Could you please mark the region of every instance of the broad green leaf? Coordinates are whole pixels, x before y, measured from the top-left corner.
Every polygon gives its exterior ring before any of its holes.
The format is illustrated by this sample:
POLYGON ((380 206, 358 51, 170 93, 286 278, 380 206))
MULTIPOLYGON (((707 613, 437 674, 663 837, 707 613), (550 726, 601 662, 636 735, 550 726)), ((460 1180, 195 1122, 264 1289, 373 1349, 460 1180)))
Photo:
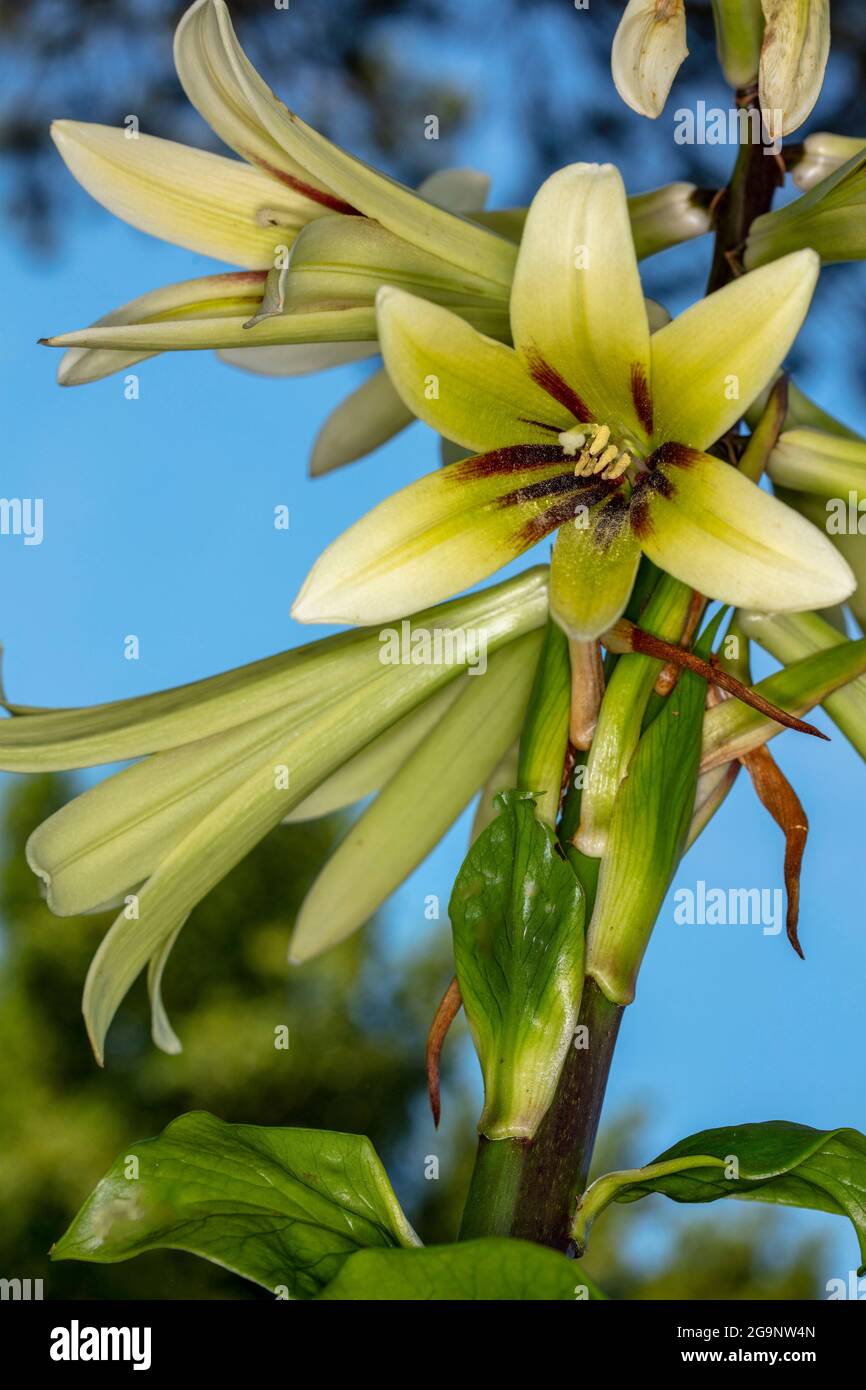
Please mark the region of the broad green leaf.
POLYGON ((591 1185, 579 1205, 574 1233, 578 1246, 584 1246, 591 1220, 612 1201, 631 1202, 657 1191, 681 1203, 704 1203, 727 1197, 818 1210, 848 1216, 856 1230, 862 1262, 866 1262, 866 1136, 852 1128, 841 1128, 822 1131, 786 1121, 770 1121, 701 1131, 677 1143, 644 1168, 607 1174, 591 1185))
POLYGON ((362 1251, 347 1260, 336 1277, 319 1296, 319 1300, 393 1301, 569 1301, 603 1300, 605 1296, 573 1260, 531 1242, 504 1238, 485 1238, 450 1245, 436 1246, 410 1251, 362 1251))
POLYGON ((204 1112, 193 1112, 172 1122, 158 1137, 132 1144, 118 1159, 87 1200, 62 1238, 52 1247, 51 1257, 111 1264, 157 1248, 183 1250, 204 1257, 276 1293, 285 1288, 290 1298, 312 1298, 336 1275, 345 1259, 360 1249, 416 1246, 418 1239, 405 1217, 370 1141, 364 1137, 315 1130, 227 1124, 204 1112))
POLYGON ((536 819, 534 799, 512 791, 498 798, 500 813, 475 841, 456 879, 449 906, 453 932, 456 973, 484 1078, 485 1102, 478 1129, 490 1139, 531 1138, 549 1106, 576 1023, 583 981, 583 890, 549 827, 536 819))

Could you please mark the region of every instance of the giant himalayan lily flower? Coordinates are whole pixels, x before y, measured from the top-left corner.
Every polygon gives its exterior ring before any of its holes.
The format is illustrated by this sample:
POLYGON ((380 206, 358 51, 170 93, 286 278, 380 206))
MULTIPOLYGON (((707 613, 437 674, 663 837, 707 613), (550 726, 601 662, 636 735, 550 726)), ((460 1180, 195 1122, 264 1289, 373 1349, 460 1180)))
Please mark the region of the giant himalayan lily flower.
POLYGON ((777 369, 807 313, 818 272, 818 256, 805 250, 741 278, 694 305, 651 337, 629 228, 622 182, 614 167, 577 164, 556 173, 543 185, 530 208, 510 299, 514 350, 485 338, 448 311, 389 288, 379 292, 379 331, 388 372, 407 404, 439 432, 475 453, 411 485, 377 507, 328 548, 313 567, 295 604, 294 615, 305 622, 376 622, 476 583, 556 529, 550 601, 557 620, 576 641, 593 638, 612 624, 626 606, 642 550, 657 565, 710 597, 766 611, 815 608, 844 599, 855 585, 850 570, 824 535, 705 449, 732 427, 777 369))
MULTIPOLYGON (((523 210, 482 213, 489 180, 472 170, 440 170, 413 192, 330 143, 277 100, 243 53, 222 0, 198 0, 180 21, 174 47, 179 78, 193 106, 244 163, 144 135, 129 139, 125 130, 63 121, 53 127, 55 141, 70 170, 95 199, 134 227, 243 268, 241 272, 183 282, 139 297, 85 329, 46 340, 67 349, 58 374, 64 385, 89 383, 161 351, 215 348, 234 365, 271 375, 294 375, 376 354, 375 291, 385 281, 442 302, 493 337, 508 337, 508 294, 524 217, 523 210)), ((324 425, 311 467, 319 473, 364 454, 406 426, 412 418, 384 373, 377 373, 344 402, 324 425)), ((643 256, 707 231, 711 224, 705 198, 690 184, 678 183, 630 199, 633 233, 643 256)))
POLYGON ((364 871, 342 902, 340 921, 307 915, 293 954, 307 958, 363 923, 422 859, 491 776, 520 733, 547 615, 547 573, 537 569, 469 598, 417 616, 395 633, 352 631, 183 687, 91 708, 44 711, 5 704, 14 717, 0 721, 0 769, 23 772, 79 768, 137 758, 141 760, 92 787, 43 823, 28 840, 27 860, 46 885, 49 907, 61 916, 118 907, 119 913, 95 955, 86 982, 83 1005, 88 1032, 100 1062, 110 1021, 135 978, 147 968, 155 1042, 170 1052, 180 1048, 161 1001, 161 976, 176 937, 196 904, 279 822, 321 816, 381 790, 373 825, 367 820, 364 871))

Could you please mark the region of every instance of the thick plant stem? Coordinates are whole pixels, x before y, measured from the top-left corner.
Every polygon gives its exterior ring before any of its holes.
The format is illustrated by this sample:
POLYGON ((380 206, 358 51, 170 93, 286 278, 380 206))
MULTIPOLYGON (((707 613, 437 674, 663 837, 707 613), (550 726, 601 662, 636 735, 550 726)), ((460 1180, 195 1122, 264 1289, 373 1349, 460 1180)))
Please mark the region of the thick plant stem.
MULTIPOLYGON (((740 255, 753 220, 770 209, 775 190, 784 180, 784 168, 780 156, 772 154, 771 148, 756 141, 749 141, 740 145, 730 183, 720 196, 716 220, 716 237, 707 293, 717 290, 741 273, 740 255)), ((759 110, 756 90, 746 90, 737 92, 737 106, 750 112, 759 110)))
POLYGON ((569 1050, 553 1102, 529 1148, 510 1234, 566 1251, 570 1244, 570 1231, 576 1196, 585 1189, 612 1058, 624 1008, 609 1001, 592 979, 586 980, 574 1048, 569 1050))
POLYGON ((518 1139, 491 1140, 482 1135, 479 1139, 479 1147, 458 1239, 465 1240, 481 1236, 506 1236, 512 1234, 515 1209, 528 1152, 527 1141, 518 1139))

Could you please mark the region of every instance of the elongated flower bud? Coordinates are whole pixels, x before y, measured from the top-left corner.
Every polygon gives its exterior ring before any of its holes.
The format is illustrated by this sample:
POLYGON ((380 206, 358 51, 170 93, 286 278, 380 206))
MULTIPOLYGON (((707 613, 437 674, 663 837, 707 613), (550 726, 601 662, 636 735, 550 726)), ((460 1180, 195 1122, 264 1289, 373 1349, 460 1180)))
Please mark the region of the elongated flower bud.
MULTIPOLYGON (((823 525, 830 535, 848 532, 850 520, 855 534, 859 531, 859 503, 866 498, 866 441, 846 439, 817 429, 800 428, 785 431, 780 436, 770 458, 768 470, 774 482, 786 488, 808 493, 826 499, 827 505, 823 525), (849 515, 852 499, 854 504, 853 516, 849 515)), ((866 514, 864 514, 862 531, 866 534, 866 514)))
POLYGON ((866 253, 866 150, 861 149, 833 173, 791 204, 756 219, 752 224, 744 257, 746 268, 751 269, 807 246, 818 252, 825 263, 863 259, 866 253))
POLYGON ((809 135, 803 143, 796 161, 792 166, 791 171, 794 182, 802 191, 807 191, 835 172, 856 154, 866 151, 866 138, 834 135, 826 132, 818 132, 809 135))
POLYGON ((788 135, 805 122, 820 93, 830 45, 829 0, 762 0, 765 22, 759 72, 759 97, 768 132, 773 140, 788 135))
POLYGON ((757 78, 763 28, 763 16, 760 0, 712 0, 719 61, 728 82, 737 89, 752 85, 757 78))
MULTIPOLYGON (((615 803, 606 852, 602 865, 592 919, 587 934, 587 970, 610 1001, 623 1005, 632 1002, 640 965, 660 908, 682 854, 694 810, 701 751, 701 730, 707 682, 692 672, 685 670, 673 692, 668 696, 661 711, 641 739, 615 803)), ((713 620, 698 645, 699 654, 706 656, 718 621, 713 620)))
POLYGON ((629 0, 615 35, 612 51, 612 74, 618 92, 627 105, 641 114, 654 119, 660 115, 679 67, 688 55, 684 0, 629 0))
POLYGON ((711 230, 712 220, 709 208, 712 194, 688 182, 674 182, 645 193, 629 196, 628 204, 632 233, 638 258, 643 259, 669 247, 705 234, 711 230))

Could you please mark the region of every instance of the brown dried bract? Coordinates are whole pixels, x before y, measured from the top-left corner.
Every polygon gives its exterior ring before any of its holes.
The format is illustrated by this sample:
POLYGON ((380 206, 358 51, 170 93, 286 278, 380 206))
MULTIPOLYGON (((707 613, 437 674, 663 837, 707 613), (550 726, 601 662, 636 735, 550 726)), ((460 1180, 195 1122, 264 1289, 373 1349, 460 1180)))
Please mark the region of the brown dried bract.
POLYGON ((446 990, 433 1018, 427 1040, 425 1057, 428 1093, 434 1124, 438 1128, 441 1112, 440 1073, 440 1063, 441 1053, 445 1038, 454 1019, 462 1006, 462 996, 455 976, 446 990))
POLYGON ((799 956, 805 958, 797 933, 799 913, 800 881, 801 867, 809 829, 807 815, 796 793, 766 747, 762 745, 739 759, 748 771, 758 797, 785 835, 784 877, 787 897, 787 912, 786 927, 788 939, 799 956))

